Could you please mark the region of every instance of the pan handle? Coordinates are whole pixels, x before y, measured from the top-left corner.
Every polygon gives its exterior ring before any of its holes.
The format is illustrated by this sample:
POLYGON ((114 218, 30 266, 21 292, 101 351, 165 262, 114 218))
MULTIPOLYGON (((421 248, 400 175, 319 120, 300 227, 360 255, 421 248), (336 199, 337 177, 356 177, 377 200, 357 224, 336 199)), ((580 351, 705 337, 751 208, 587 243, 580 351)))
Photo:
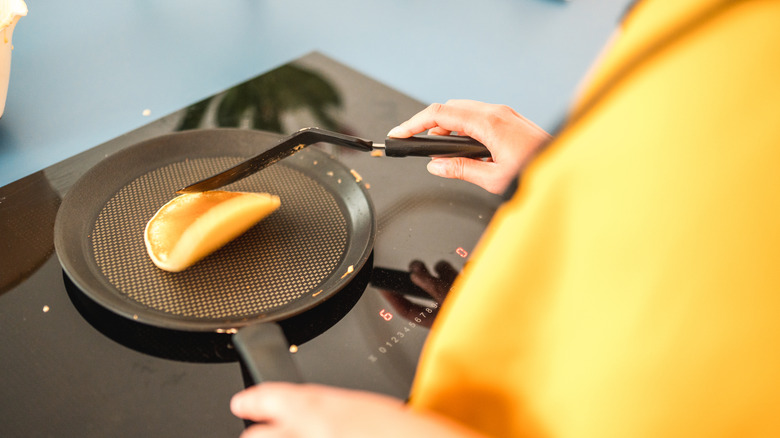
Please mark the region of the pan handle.
POLYGON ((304 381, 295 363, 292 358, 287 340, 281 328, 277 323, 271 322, 246 326, 233 335, 233 342, 256 384, 268 381, 278 381, 296 383, 303 383, 304 381))

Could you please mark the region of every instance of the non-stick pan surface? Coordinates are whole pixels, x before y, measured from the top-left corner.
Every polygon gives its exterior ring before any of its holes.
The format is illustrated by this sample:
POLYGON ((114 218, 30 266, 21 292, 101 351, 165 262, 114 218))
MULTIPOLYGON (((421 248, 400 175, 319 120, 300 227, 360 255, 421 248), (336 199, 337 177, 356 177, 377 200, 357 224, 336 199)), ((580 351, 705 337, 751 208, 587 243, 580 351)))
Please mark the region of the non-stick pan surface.
POLYGON ((366 190, 347 168, 319 150, 309 148, 252 176, 228 186, 226 190, 267 192, 281 196, 281 208, 242 236, 185 271, 176 274, 162 271, 153 264, 146 253, 142 232, 147 222, 160 207, 174 197, 177 189, 229 167, 277 143, 278 135, 256 131, 233 129, 212 129, 169 134, 140 143, 110 156, 88 171, 71 189, 62 202, 55 225, 55 248, 65 272, 82 291, 99 304, 121 315, 144 323, 172 329, 195 331, 223 331, 261 322, 277 321, 304 312, 342 289, 363 265, 371 252, 376 228, 373 209, 366 190))

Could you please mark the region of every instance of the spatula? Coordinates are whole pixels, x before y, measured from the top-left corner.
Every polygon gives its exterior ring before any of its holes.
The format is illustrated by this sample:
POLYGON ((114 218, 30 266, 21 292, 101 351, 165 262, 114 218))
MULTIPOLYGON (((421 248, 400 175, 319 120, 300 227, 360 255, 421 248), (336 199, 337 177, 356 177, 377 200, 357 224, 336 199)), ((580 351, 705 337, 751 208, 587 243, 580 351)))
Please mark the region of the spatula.
POLYGON ((182 194, 202 192, 219 188, 249 176, 291 155, 312 144, 324 142, 368 152, 375 150, 383 150, 386 156, 396 157, 415 156, 440 157, 465 157, 476 158, 491 157, 490 153, 484 145, 470 137, 453 135, 448 136, 430 135, 421 135, 408 138, 386 138, 384 144, 375 144, 370 140, 316 128, 305 128, 284 138, 274 147, 222 172, 180 189, 176 193, 182 194))

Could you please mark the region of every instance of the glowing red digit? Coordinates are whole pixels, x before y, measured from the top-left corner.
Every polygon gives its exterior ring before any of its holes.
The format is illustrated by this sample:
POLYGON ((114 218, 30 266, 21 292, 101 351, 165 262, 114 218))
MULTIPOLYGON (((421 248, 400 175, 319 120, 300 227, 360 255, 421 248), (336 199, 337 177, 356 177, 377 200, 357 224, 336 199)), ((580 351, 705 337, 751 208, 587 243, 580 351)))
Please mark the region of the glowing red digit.
POLYGON ((389 321, 393 318, 393 315, 385 310, 386 309, 381 309, 383 310, 380 310, 379 314, 384 320, 389 321))

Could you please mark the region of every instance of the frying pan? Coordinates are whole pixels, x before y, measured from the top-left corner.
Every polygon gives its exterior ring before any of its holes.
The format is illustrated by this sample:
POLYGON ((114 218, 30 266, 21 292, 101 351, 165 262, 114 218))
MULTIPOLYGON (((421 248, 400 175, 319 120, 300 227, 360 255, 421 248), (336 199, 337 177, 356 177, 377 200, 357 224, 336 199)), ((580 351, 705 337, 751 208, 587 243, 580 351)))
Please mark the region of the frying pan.
POLYGON ((250 177, 225 187, 226 190, 270 192, 281 197, 281 207, 245 234, 181 273, 170 273, 155 267, 146 253, 142 232, 149 218, 183 186, 228 168, 278 143, 278 135, 259 131, 236 129, 211 129, 174 133, 147 140, 109 156, 84 174, 64 197, 55 222, 55 250, 65 273, 82 292, 104 308, 137 322, 175 330, 226 333, 234 333, 234 343, 256 381, 272 380, 301 381, 278 322, 301 314, 337 294, 365 264, 372 250, 376 228, 374 209, 367 192, 347 168, 319 150, 309 148, 250 177))

